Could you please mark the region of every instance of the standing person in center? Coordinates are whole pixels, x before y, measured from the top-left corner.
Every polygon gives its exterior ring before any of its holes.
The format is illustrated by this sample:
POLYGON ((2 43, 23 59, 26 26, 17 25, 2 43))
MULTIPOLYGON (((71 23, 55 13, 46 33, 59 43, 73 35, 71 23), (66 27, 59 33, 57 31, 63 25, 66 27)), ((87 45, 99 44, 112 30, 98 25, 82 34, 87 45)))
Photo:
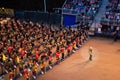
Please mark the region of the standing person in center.
POLYGON ((89 50, 89 60, 92 61, 93 53, 93 49, 90 45, 89 50))

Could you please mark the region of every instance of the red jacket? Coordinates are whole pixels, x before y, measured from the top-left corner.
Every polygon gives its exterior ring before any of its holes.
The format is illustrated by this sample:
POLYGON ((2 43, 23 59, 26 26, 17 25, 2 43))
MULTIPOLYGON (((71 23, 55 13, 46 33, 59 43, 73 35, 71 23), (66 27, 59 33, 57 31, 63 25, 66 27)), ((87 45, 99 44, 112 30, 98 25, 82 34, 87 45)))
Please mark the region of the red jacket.
POLYGON ((49 61, 52 61, 53 58, 50 54, 49 59, 49 61))
POLYGON ((68 45, 67 50, 70 51, 70 45, 68 45))
POLYGON ((7 49, 8 53, 10 53, 11 55, 12 51, 12 47, 9 46, 7 49))
POLYGON ((61 49, 62 53, 66 52, 65 51, 64 48, 61 49))
POLYGON ((56 55, 57 59, 60 55, 60 54, 57 50, 56 55))
POLYGON ((39 56, 38 52, 37 50, 35 54, 36 60, 38 60, 39 56))

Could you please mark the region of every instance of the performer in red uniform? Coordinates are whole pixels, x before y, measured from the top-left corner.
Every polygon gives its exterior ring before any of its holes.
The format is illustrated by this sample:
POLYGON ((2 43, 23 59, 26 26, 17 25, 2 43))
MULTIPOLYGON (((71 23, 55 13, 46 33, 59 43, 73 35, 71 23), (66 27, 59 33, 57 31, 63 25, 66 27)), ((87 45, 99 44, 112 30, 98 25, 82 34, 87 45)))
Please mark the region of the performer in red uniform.
POLYGON ((9 77, 10 80, 13 80, 14 74, 12 70, 10 70, 9 77))
POLYGON ((70 43, 67 47, 68 57, 70 54, 70 43))
POLYGON ((58 50, 56 53, 56 62, 58 65, 60 58, 60 54, 58 50))
POLYGON ((27 69, 24 69, 24 76, 25 80, 29 80, 29 74, 27 69))

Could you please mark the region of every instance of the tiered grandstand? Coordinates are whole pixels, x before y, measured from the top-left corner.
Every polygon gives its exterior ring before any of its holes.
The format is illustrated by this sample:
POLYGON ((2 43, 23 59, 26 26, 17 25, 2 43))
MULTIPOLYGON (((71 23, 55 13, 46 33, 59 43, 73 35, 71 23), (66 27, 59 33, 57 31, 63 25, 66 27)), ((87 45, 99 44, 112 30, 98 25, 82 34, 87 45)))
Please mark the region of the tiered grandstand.
POLYGON ((80 16, 78 17, 82 17, 79 19, 93 20, 93 19, 98 11, 98 10, 101 5, 101 1, 103 0, 85 0, 87 1, 83 0, 67 0, 66 4, 62 7, 67 10, 63 10, 64 15, 66 13, 78 14, 80 16), (71 12, 74 11, 73 13, 71 12), (67 11, 68 9, 68 13, 67 11))
POLYGON ((120 11, 119 13, 120 7, 119 9, 120 4, 119 0, 109 0, 109 4, 106 6, 106 10, 102 18, 101 19, 101 23, 102 27, 101 28, 100 26, 98 31, 96 31, 97 36, 99 34, 103 36, 114 37, 112 36, 118 35, 116 36, 120 37, 120 33, 119 35, 120 29, 120 23, 119 25, 120 19, 120 11))

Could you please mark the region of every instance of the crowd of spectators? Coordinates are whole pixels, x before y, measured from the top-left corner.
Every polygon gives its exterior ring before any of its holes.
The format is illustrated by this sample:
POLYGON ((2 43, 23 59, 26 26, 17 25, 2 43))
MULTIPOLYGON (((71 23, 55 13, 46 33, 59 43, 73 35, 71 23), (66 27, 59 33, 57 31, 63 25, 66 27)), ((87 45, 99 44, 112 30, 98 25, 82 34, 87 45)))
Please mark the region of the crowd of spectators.
POLYGON ((109 0, 109 4, 106 6, 106 10, 105 14, 103 18, 103 22, 105 20, 106 21, 110 24, 118 24, 120 21, 120 1, 118 0, 109 0))
MULTIPOLYGON (((71 27, 67 28, 63 27, 57 28, 53 25, 48 25, 44 23, 35 23, 31 21, 27 22, 28 21, 22 21, 18 19, 12 18, 0 18, 0 76, 6 76, 10 77, 6 80, 13 80, 17 78, 23 78, 26 80, 30 80, 28 79, 32 77, 32 78, 36 79, 38 74, 45 74, 48 67, 50 70, 55 64, 59 64, 60 61, 65 60, 63 59, 69 56, 74 52, 86 41, 88 37, 88 33, 86 28, 77 26, 77 29, 72 29, 71 27)), ((6 77, 5 77, 3 78, 8 78, 6 77)))
POLYGON ((99 8, 101 4, 102 0, 68 0, 64 6, 65 10, 66 9, 76 10, 77 12, 82 18, 89 19, 91 20, 92 18, 92 21, 99 8))
POLYGON ((114 38, 114 41, 118 41, 117 40, 120 36, 120 23, 119 25, 120 19, 120 10, 119 12, 120 8, 120 3, 119 5, 120 1, 118 0, 108 0, 108 6, 107 4, 105 13, 101 13, 104 14, 102 18, 101 17, 101 22, 99 23, 94 23, 95 28, 96 26, 95 31, 95 35, 98 36, 110 37, 114 38))

